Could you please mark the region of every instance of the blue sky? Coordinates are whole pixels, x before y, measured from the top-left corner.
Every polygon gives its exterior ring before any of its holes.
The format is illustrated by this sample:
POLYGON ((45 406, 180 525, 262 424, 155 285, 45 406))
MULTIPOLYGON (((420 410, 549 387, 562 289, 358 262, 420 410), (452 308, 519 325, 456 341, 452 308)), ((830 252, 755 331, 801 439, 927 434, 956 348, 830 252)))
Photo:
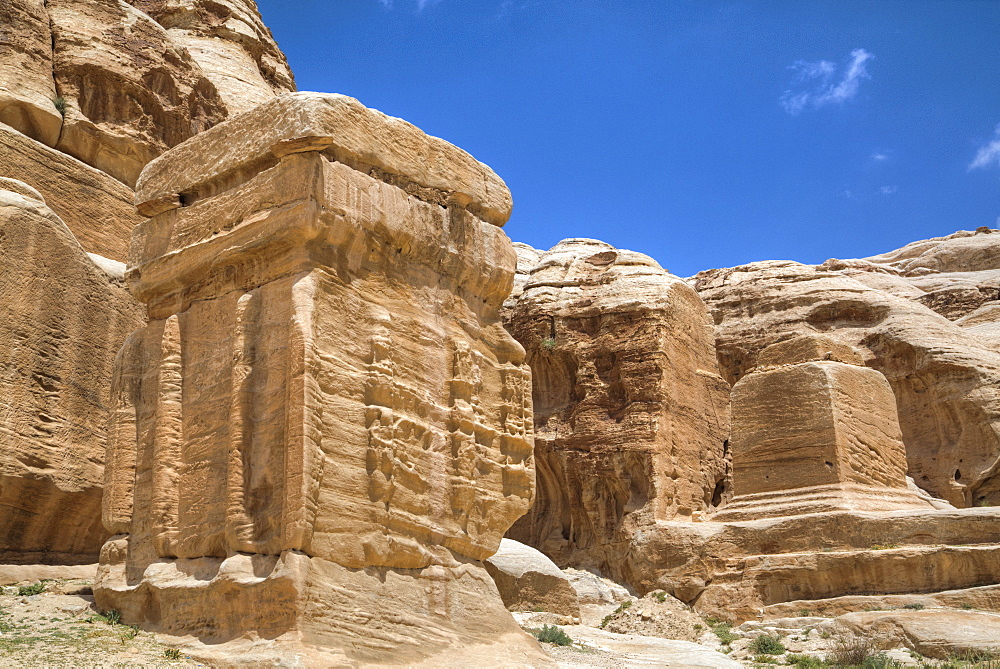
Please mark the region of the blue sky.
POLYGON ((649 254, 678 276, 767 258, 811 262, 876 254, 915 240, 983 226, 997 227, 1000 216, 1000 0, 869 0, 717 2, 697 0, 257 0, 261 11, 294 70, 299 89, 343 93, 458 145, 495 169, 514 192, 515 210, 506 230, 512 239, 546 249, 565 237, 592 237, 649 254))

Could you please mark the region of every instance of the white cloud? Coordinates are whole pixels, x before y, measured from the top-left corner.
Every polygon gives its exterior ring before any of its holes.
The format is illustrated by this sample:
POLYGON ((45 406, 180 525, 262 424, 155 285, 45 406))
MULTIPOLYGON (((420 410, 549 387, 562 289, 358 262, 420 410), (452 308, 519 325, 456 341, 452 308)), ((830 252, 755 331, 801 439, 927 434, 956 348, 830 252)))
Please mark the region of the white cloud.
MULTIPOLYGON (((429 6, 437 4, 441 0, 415 0, 416 7, 418 12, 421 12, 429 6)), ((387 9, 392 9, 394 6, 394 0, 378 0, 379 4, 380 4, 387 9)))
POLYGON ((968 167, 969 170, 987 167, 995 163, 1000 166, 1000 124, 995 128, 995 136, 993 140, 979 149, 975 157, 968 167))
POLYGON ((899 190, 897 186, 882 186, 879 190, 881 194, 886 195, 890 195, 895 193, 899 190))
POLYGON ((837 67, 835 63, 823 60, 815 62, 797 61, 789 68, 796 72, 793 82, 793 88, 786 90, 779 100, 789 114, 796 115, 810 107, 816 109, 831 104, 842 104, 856 96, 862 80, 871 78, 865 64, 875 56, 861 47, 852 51, 839 80, 835 78, 837 67))
POLYGON ((883 162, 889 160, 889 156, 886 152, 876 151, 871 154, 872 159, 878 162, 883 162))

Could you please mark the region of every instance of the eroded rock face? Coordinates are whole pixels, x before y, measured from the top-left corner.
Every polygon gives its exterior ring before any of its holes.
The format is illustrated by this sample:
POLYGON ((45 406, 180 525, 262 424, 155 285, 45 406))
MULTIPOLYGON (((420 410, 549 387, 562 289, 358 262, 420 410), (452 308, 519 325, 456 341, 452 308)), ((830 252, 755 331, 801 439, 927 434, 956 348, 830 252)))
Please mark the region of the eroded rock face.
POLYGON ((44 198, 46 203, 64 222, 85 250, 119 262, 126 260, 131 229, 142 220, 135 210, 133 191, 112 177, 65 154, 50 148, 8 127, 0 125, 0 176, 14 176, 35 188, 44 198))
POLYGON ((0 124, 6 124, 49 146, 54 146, 58 140, 62 118, 54 103, 57 95, 53 78, 52 46, 50 34, 49 19, 44 0, 1 0, 0 5, 1 29, 0 36, 0 124))
POLYGON ((694 278, 697 289, 711 309, 717 325, 717 349, 723 374, 734 384, 756 365, 758 356, 767 346, 803 333, 819 333, 860 349, 867 365, 883 373, 893 388, 910 474, 919 486, 957 506, 1000 502, 1000 352, 976 327, 993 326, 986 302, 969 314, 968 329, 927 307, 923 288, 930 289, 959 280, 947 274, 962 274, 962 282, 996 272, 983 267, 1000 264, 1000 233, 957 233, 952 237, 917 243, 885 257, 855 261, 831 261, 815 267, 784 261, 767 261, 734 268, 705 271, 694 278), (970 320, 982 308, 983 320, 970 320))
POLYGON ((127 621, 194 638, 192 653, 240 652, 249 631, 280 642, 268 647, 273 659, 294 652, 316 664, 352 662, 410 664, 546 662, 537 647, 512 621, 481 561, 495 552, 506 529, 529 507, 534 485, 530 380, 522 348, 501 328, 499 309, 512 284, 516 254, 499 226, 510 214, 510 195, 497 175, 459 149, 341 95, 293 94, 277 98, 170 151, 146 168, 138 189, 142 210, 156 215, 136 228, 129 273, 132 290, 149 307, 151 323, 128 339, 116 367, 104 521, 114 536, 104 546, 95 594, 102 607, 119 609, 127 621))
POLYGON ((285 58, 262 22, 253 0, 133 0, 3 0, 0 4, 0 123, 99 169, 132 188, 143 166, 163 151, 237 113, 296 88, 285 58))
POLYGON ((718 374, 712 325, 705 307, 692 288, 661 268, 650 257, 593 240, 566 240, 544 254, 521 246, 518 285, 505 308, 505 325, 527 351, 533 375, 538 493, 533 509, 511 529, 510 537, 538 548, 564 566, 591 567, 614 579, 632 583, 639 577, 631 573, 636 561, 627 558, 634 537, 659 520, 693 517, 713 509, 728 496, 725 486, 729 387, 718 374))
POLYGON ((280 94, 295 91, 294 79, 284 55, 278 48, 252 0, 129 0, 132 5, 146 13, 166 29, 173 40, 187 50, 206 76, 215 86, 225 103, 230 115, 245 111, 280 94))
POLYGON ((821 335, 803 335, 769 346, 759 355, 757 368, 739 380, 732 390, 732 442, 733 500, 713 520, 740 520, 842 509, 873 511, 934 508, 929 502, 907 489, 907 465, 892 390, 881 372, 861 366, 861 356, 851 348, 821 335))
POLYGON ((98 267, 36 190, 23 183, 0 179, 0 253, 4 268, 0 276, 0 413, 4 418, 0 437, 0 562, 10 564, 94 564, 107 533, 99 522, 104 470, 103 465, 109 407, 108 394, 113 360, 126 335, 144 322, 142 309, 128 294, 123 284, 98 267))
POLYGON ((215 87, 185 49, 174 42, 162 27, 145 14, 121 0, 51 0, 46 4, 52 25, 53 63, 57 91, 66 102, 66 114, 57 148, 105 172, 132 187, 143 167, 157 155, 225 119, 228 111, 215 87))

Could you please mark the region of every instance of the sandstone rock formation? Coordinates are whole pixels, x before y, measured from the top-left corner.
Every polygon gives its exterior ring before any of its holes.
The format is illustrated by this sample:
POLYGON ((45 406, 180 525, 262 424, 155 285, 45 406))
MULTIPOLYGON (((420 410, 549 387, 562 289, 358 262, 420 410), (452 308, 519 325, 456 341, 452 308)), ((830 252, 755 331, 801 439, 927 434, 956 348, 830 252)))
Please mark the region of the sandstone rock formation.
POLYGON ((107 274, 83 249, 60 218, 47 206, 38 191, 23 182, 0 178, 0 256, 5 264, 0 277, 0 524, 0 564, 94 564, 107 533, 99 522, 107 422, 109 418, 108 394, 114 357, 128 332, 143 324, 143 311, 126 292, 123 282, 107 274))
POLYGON ((718 374, 712 325, 705 307, 692 288, 643 254, 614 248, 600 241, 566 240, 544 254, 520 245, 518 285, 506 306, 506 326, 527 351, 533 377, 538 493, 533 509, 511 529, 509 536, 551 555, 560 566, 590 567, 616 580, 633 583, 635 562, 627 557, 634 538, 658 521, 676 518, 692 519, 726 500, 726 452, 729 429, 727 384, 718 374))
POLYGON ((46 4, 52 25, 53 63, 57 91, 65 101, 65 117, 57 148, 105 172, 132 187, 142 168, 155 156, 223 120, 228 112, 214 85, 204 75, 185 49, 174 43, 165 30, 152 19, 121 0, 49 0, 46 4))
POLYGON ((225 103, 230 115, 245 111, 280 94, 295 91, 294 79, 284 55, 278 48, 252 0, 129 0, 132 5, 146 13, 166 29, 175 43, 186 48, 205 75, 215 86, 225 103))
POLYGON ((486 570, 494 580, 505 605, 510 611, 546 611, 576 617, 580 616, 580 603, 573 585, 554 563, 539 551, 510 539, 503 539, 497 552, 485 561, 486 570))
POLYGON ((742 378, 732 389, 732 463, 734 496, 725 509, 714 515, 714 520, 737 520, 841 509, 879 511, 934 508, 930 503, 907 489, 907 465, 892 390, 881 372, 861 366, 861 356, 851 348, 822 336, 805 334, 770 346, 759 355, 757 369, 742 378))
POLYGON ((536 644, 516 627, 480 561, 494 554, 505 531, 529 507, 533 490, 531 382, 523 350, 501 327, 499 309, 512 284, 516 255, 499 226, 510 216, 510 193, 494 173, 459 149, 341 95, 293 94, 279 97, 186 142, 148 165, 138 186, 139 209, 152 217, 135 229, 129 273, 131 289, 149 308, 150 324, 129 338, 119 357, 113 387, 115 415, 109 440, 104 522, 113 537, 104 545, 95 593, 99 606, 121 610, 124 620, 195 639, 188 650, 197 654, 254 652, 247 633, 272 641, 260 661, 291 657, 321 665, 352 663, 449 664, 546 663, 536 644))
POLYGON ((227 117, 294 88, 294 81, 284 57, 263 24, 252 0, 135 0, 130 4, 124 0, 5 0, 0 6, 3 30, 0 40, 0 122, 42 143, 74 157, 132 187, 142 168, 154 157, 227 117))
POLYGON ((59 138, 62 117, 55 103, 57 95, 53 78, 52 46, 50 34, 49 19, 44 0, 4 0, 0 5, 0 16, 3 20, 0 36, 0 124, 6 124, 49 146, 55 146, 59 138))
MULTIPOLYGON (((961 233, 887 258, 829 262, 819 268, 778 261, 702 273, 694 281, 715 316, 719 363, 733 387, 733 432, 705 429, 706 416, 725 414, 726 387, 711 398, 712 341, 699 301, 664 298, 672 281, 649 260, 639 264, 638 279, 610 272, 620 252, 593 241, 570 241, 545 254, 521 245, 519 275, 506 309, 507 326, 525 346, 533 369, 539 490, 536 506, 508 535, 550 553, 560 566, 585 565, 621 579, 640 595, 661 589, 708 615, 734 620, 789 614, 796 607, 841 611, 851 602, 933 595, 949 602, 996 608, 1000 536, 994 531, 1000 512, 992 509, 954 509, 991 496, 996 449, 999 356, 981 335, 971 333, 919 301, 930 281, 991 280, 993 233, 961 233), (634 426, 658 423, 691 429, 668 447, 668 467, 634 467, 635 452, 657 452, 634 426), (702 490, 701 504, 685 504, 674 489, 661 497, 677 505, 660 513, 634 512, 652 504, 659 471, 673 472, 702 490), (638 392, 666 382, 684 402, 638 403, 638 392), (629 423, 627 412, 609 413, 608 405, 645 411, 645 422, 629 423), (893 264, 918 259, 939 269, 896 269, 893 264), (658 348, 635 346, 648 331, 659 333, 658 348), (648 366, 620 364, 627 346, 648 366), (690 448, 709 433, 723 448, 690 448), (622 487, 623 471, 647 486, 622 487), (606 488, 618 485, 629 493, 609 494, 606 488), (643 321, 634 315, 652 313, 660 319, 643 321), (950 280, 943 270, 965 273, 950 280), (616 509, 630 522, 617 523, 616 509), (589 517, 613 519, 602 525, 589 517)), ((961 308, 957 301, 947 308, 954 316, 988 325, 990 300, 961 308)))
POLYGON ((837 623, 860 637, 870 636, 876 629, 892 642, 900 643, 923 656, 943 660, 972 656, 989 657, 1000 653, 1000 615, 983 612, 961 611, 932 611, 905 610, 891 611, 858 612, 839 617, 837 623))
POLYGON ((820 333, 860 349, 867 365, 885 374, 895 395, 910 474, 919 486, 959 507, 1000 503, 1000 354, 989 334, 996 323, 990 301, 962 301, 970 285, 988 298, 1000 271, 1000 234, 982 231, 915 243, 898 251, 869 259, 849 261, 831 260, 816 267, 783 261, 770 261, 700 273, 693 281, 712 311, 717 327, 718 354, 723 374, 734 383, 757 364, 757 355, 770 344, 804 333, 820 333), (939 301, 935 294, 958 288, 959 302, 939 301), (953 322, 930 307, 943 311, 970 320, 953 322))
POLYGON ((106 174, 56 150, 50 148, 10 128, 0 125, 0 176, 12 177, 32 185, 44 198, 47 205, 62 219, 85 250, 116 261, 125 261, 131 230, 142 218, 135 212, 134 195, 132 190, 106 174))

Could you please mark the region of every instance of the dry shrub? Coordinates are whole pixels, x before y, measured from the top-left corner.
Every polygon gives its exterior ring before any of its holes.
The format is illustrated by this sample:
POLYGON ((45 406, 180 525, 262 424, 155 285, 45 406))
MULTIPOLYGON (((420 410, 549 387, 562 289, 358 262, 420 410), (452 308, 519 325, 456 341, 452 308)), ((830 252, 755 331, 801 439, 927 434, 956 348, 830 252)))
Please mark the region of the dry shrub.
POLYGON ((859 666, 864 665, 867 659, 875 657, 882 651, 892 646, 892 636, 890 631, 886 629, 875 628, 865 633, 846 631, 838 633, 831 638, 831 655, 836 665, 847 666, 859 666))

